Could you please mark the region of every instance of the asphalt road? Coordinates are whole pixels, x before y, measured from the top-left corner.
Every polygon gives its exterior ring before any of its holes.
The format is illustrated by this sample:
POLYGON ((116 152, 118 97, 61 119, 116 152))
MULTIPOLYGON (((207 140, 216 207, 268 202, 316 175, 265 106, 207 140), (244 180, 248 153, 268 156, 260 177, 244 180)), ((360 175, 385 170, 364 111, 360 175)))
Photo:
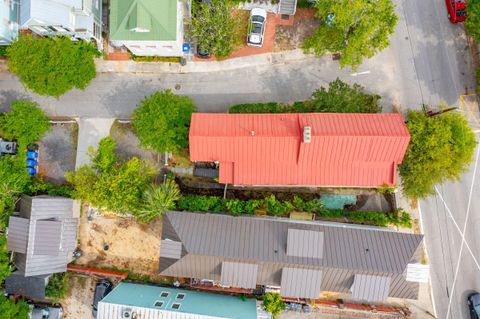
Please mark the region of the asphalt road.
POLYGON ((459 94, 465 89, 472 91, 474 87, 473 75, 468 71, 469 63, 463 59, 466 46, 461 25, 453 26, 448 22, 442 1, 436 0, 415 1, 408 3, 397 0, 397 11, 400 18, 396 31, 391 40, 391 46, 362 65, 355 71, 348 69, 340 70, 337 63, 329 57, 314 59, 281 65, 258 67, 247 67, 234 71, 182 74, 134 75, 130 74, 100 74, 85 91, 73 90, 57 99, 38 96, 26 91, 15 76, 5 73, 0 73, 0 109, 6 109, 12 100, 23 97, 29 97, 38 102, 51 115, 85 117, 128 117, 139 101, 153 92, 162 89, 169 88, 177 93, 192 97, 200 111, 219 112, 226 111, 231 104, 265 101, 275 101, 286 102, 309 98, 314 90, 338 77, 350 83, 357 82, 363 85, 370 91, 380 94, 385 111, 390 111, 393 106, 403 111, 409 108, 419 109, 423 103, 436 104, 441 101, 458 105, 459 94))
MULTIPOLYGON (((28 96, 38 102, 51 116, 63 116, 101 118, 128 117, 139 101, 155 91, 169 88, 176 93, 191 96, 200 111, 213 112, 226 111, 231 104, 267 101, 287 102, 308 98, 314 90, 338 77, 350 83, 357 82, 363 85, 370 91, 380 94, 385 111, 389 111, 394 107, 402 111, 409 109, 420 109, 422 104, 436 105, 443 102, 456 106, 460 106, 460 95, 474 92, 474 79, 469 50, 464 36, 463 25, 451 25, 446 17, 446 8, 443 0, 424 0, 418 1, 394 0, 400 20, 391 39, 391 46, 360 66, 356 72, 348 69, 340 70, 337 63, 327 57, 287 64, 252 68, 247 66, 235 71, 187 74, 134 75, 130 74, 100 74, 85 91, 74 90, 57 99, 41 97, 26 91, 15 76, 0 72, 0 111, 7 109, 12 100, 28 96)), ((471 170, 457 183, 448 183, 439 187, 439 195, 421 202, 428 251, 432 269, 433 290, 438 318, 467 318, 465 298, 469 291, 480 288, 480 268, 475 261, 480 259, 479 250, 475 245, 478 240, 480 213, 477 203, 480 195, 478 178, 473 177, 474 165, 471 170)))

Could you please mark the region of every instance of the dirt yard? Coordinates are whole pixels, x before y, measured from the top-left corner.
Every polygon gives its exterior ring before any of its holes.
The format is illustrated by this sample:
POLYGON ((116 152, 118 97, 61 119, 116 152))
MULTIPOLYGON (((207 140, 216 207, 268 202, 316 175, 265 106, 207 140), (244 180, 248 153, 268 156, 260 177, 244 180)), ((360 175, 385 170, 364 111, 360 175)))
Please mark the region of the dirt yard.
POLYGON ((80 219, 80 228, 79 232, 80 248, 84 255, 75 262, 80 265, 85 265, 102 268, 112 268, 128 270, 137 275, 147 275, 152 278, 155 278, 158 271, 160 243, 161 235, 161 219, 157 219, 149 224, 141 224, 132 219, 120 217, 100 216, 93 216, 91 220, 87 220, 87 215, 85 212, 80 219))
POLYGON ((293 26, 283 26, 279 25, 276 29, 275 44, 275 51, 291 50, 295 49, 300 48, 303 41, 306 37, 308 37, 319 24, 318 20, 314 16, 316 10, 314 9, 298 8, 294 17, 294 22, 293 26))
POLYGON ((66 297, 61 302, 64 312, 64 319, 88 319, 92 318, 92 305, 96 279, 92 277, 70 274, 69 281, 70 289, 66 297))

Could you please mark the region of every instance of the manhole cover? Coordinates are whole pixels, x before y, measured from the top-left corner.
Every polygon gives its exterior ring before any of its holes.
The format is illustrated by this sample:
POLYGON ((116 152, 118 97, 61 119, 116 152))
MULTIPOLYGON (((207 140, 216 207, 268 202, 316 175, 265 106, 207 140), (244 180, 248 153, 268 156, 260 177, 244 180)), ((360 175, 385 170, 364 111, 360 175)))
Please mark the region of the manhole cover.
POLYGON ((181 89, 181 85, 180 84, 176 84, 174 88, 176 89, 174 90, 180 90, 181 89))

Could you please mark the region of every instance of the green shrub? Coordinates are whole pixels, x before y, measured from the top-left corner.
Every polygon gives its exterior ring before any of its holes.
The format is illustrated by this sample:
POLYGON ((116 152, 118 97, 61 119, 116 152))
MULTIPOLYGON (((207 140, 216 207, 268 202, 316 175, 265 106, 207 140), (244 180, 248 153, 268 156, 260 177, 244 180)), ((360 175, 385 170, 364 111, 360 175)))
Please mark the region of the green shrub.
POLYGON ((20 299, 16 302, 12 299, 6 296, 2 293, 0 296, 0 311, 2 319, 28 319, 30 310, 28 305, 24 300, 20 299))
POLYGON ((240 104, 230 107, 229 113, 301 113, 322 112, 345 113, 376 113, 381 112, 381 108, 378 103, 381 98, 379 95, 367 93, 364 87, 356 83, 350 85, 338 79, 329 83, 328 88, 322 87, 313 92, 311 99, 304 101, 297 101, 289 105, 280 104, 275 102, 265 103, 240 104))
POLYGON ((4 113, 0 115, 0 133, 4 138, 12 140, 16 139, 23 149, 29 144, 36 142, 41 139, 44 134, 50 129, 50 123, 48 118, 42 109, 40 109, 38 104, 29 100, 17 100, 11 104, 12 111, 4 113))
POLYGON ((0 45, 0 57, 6 57, 7 53, 8 46, 2 45, 0 45))
POLYGON ((476 93, 479 94, 480 94, 480 66, 479 66, 476 71, 476 93))
POLYGON ((272 317, 275 318, 279 315, 280 315, 282 311, 285 307, 285 303, 282 301, 282 297, 277 293, 270 292, 265 294, 263 300, 263 304, 264 310, 269 312, 272 313, 272 317))
POLYGON ((45 293, 47 297, 51 298, 57 302, 61 299, 64 298, 69 288, 69 276, 67 271, 63 273, 59 273, 53 274, 50 278, 47 286, 45 290, 45 293))
POLYGON ((32 195, 42 195, 47 194, 45 195, 53 196, 68 197, 68 198, 72 197, 73 187, 67 184, 58 185, 51 182, 45 181, 39 177, 37 177, 32 180, 32 183, 28 187, 27 194, 32 195))
POLYGON ((286 201, 282 202, 277 200, 275 196, 271 195, 265 199, 266 206, 267 212, 272 214, 275 215, 284 215, 292 211, 293 210, 293 206, 290 202, 286 201))
POLYGON ((177 201, 181 196, 180 189, 173 179, 167 179, 165 182, 159 185, 151 186, 144 191, 142 197, 142 201, 139 208, 132 213, 142 222, 148 223, 159 216, 163 216, 167 210, 174 209, 177 201))
POLYGON ((244 104, 240 104, 234 105, 229 108, 229 113, 281 113, 286 111, 284 107, 283 106, 276 102, 271 102, 267 103, 260 103, 244 104))

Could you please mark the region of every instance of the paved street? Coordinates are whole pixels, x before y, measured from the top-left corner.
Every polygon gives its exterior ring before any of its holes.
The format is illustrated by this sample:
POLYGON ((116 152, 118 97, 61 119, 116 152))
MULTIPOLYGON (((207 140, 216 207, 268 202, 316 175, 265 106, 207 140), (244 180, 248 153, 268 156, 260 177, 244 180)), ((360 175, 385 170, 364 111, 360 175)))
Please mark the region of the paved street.
POLYGON ((315 89, 338 77, 345 81, 361 83, 371 91, 380 94, 386 111, 390 111, 392 103, 402 110, 409 108, 419 108, 422 103, 436 103, 440 101, 458 105, 459 94, 466 88, 472 92, 474 85, 473 75, 465 71, 471 66, 464 58, 466 43, 462 37, 463 31, 460 25, 452 25, 446 20, 444 4, 440 1, 428 0, 409 3, 407 9, 401 1, 397 1, 397 9, 400 19, 390 47, 362 65, 356 72, 348 69, 340 70, 337 63, 329 57, 305 60, 293 63, 259 67, 247 67, 237 70, 206 73, 144 75, 122 74, 100 74, 84 92, 74 90, 57 99, 41 97, 26 92, 15 77, 7 73, 0 73, 0 106, 4 108, 14 99, 22 97, 31 97, 47 110, 50 115, 85 117, 128 117, 139 100, 157 90, 170 88, 177 93, 191 96, 201 111, 225 111, 231 104, 264 101, 278 101, 285 102, 308 98, 315 89))
MULTIPOLYGON (((474 92, 474 79, 470 57, 462 25, 451 25, 447 19, 444 1, 436 0, 406 1, 394 0, 400 19, 390 47, 362 65, 357 71, 339 70, 338 64, 327 57, 271 66, 247 67, 238 70, 206 73, 142 75, 108 73, 99 75, 84 92, 75 90, 57 99, 41 97, 26 92, 15 77, 7 73, 0 73, 0 111, 5 110, 11 101, 24 97, 32 97, 52 116, 66 116, 88 118, 105 118, 128 117, 139 100, 157 90, 168 88, 179 94, 191 96, 201 111, 217 112, 224 111, 232 104, 265 101, 275 101, 286 102, 308 98, 315 89, 338 77, 347 82, 359 82, 373 92, 381 94, 385 111, 390 111, 393 105, 403 112, 409 108, 419 109, 422 104, 437 104, 443 101, 449 104, 459 106, 459 95, 474 92)), ((480 228, 480 211, 477 204, 480 193, 478 177, 480 168, 474 172, 478 157, 477 149, 476 160, 470 172, 466 173, 458 183, 448 183, 438 188, 438 195, 421 203, 429 258, 432 268, 433 291, 438 318, 467 318, 465 296, 474 289, 480 290, 480 250, 476 245, 480 228)))

